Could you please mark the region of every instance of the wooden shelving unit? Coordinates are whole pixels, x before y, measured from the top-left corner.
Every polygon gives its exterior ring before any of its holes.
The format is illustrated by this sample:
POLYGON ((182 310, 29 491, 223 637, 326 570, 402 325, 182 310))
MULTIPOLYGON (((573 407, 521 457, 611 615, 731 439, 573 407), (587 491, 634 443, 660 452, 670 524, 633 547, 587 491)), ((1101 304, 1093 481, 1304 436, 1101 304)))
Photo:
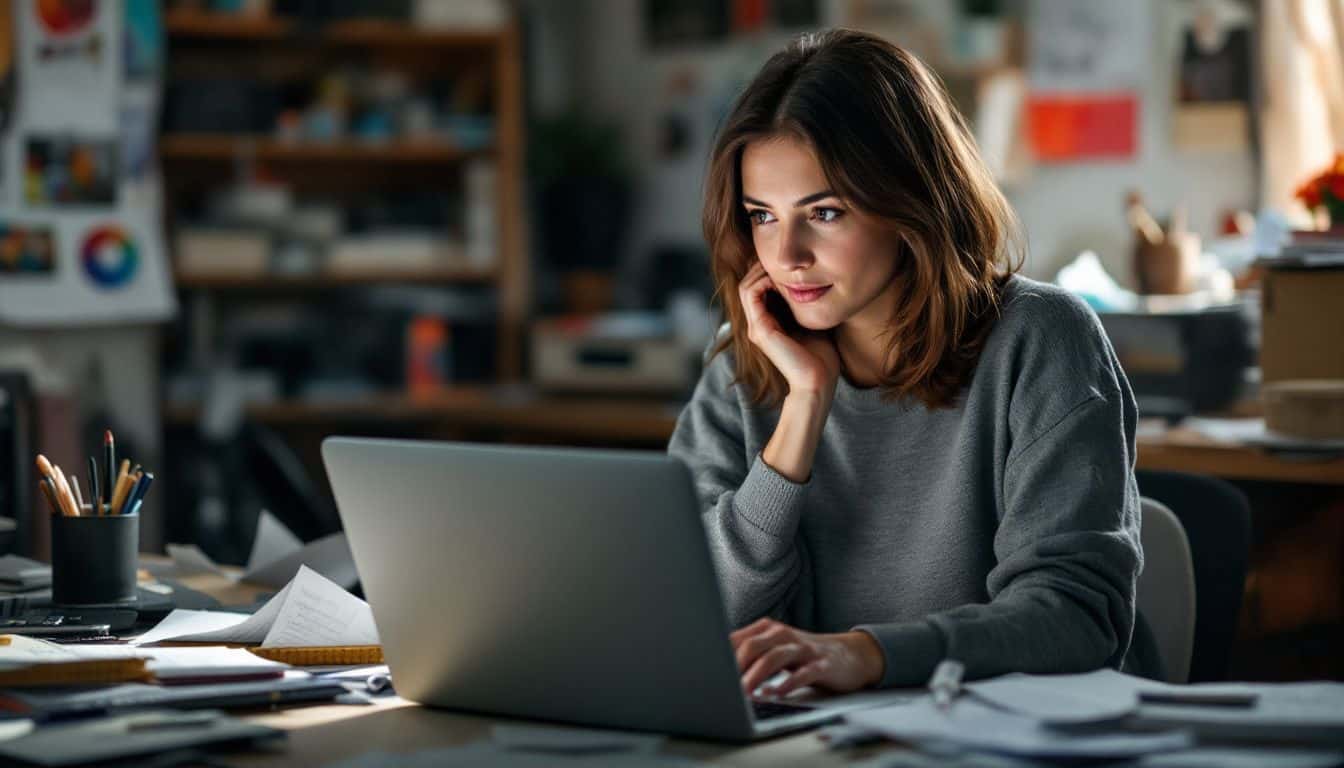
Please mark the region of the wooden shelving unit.
POLYGON ((266 162, 323 163, 433 164, 454 165, 473 158, 491 156, 492 150, 462 150, 449 143, 440 141, 412 141, 375 144, 346 141, 328 143, 283 141, 268 137, 201 134, 169 134, 160 139, 160 156, 166 163, 199 162, 231 162, 243 156, 266 162))
POLYGON ((282 69, 284 78, 294 78, 293 59, 314 66, 350 55, 372 55, 379 61, 423 75, 451 71, 464 64, 489 70, 495 134, 489 148, 464 150, 445 140, 394 141, 378 144, 347 140, 328 143, 307 143, 247 134, 167 134, 160 137, 159 150, 169 199, 178 188, 199 189, 229 180, 239 160, 256 161, 279 180, 311 185, 342 184, 357 188, 366 180, 424 184, 447 178, 467 161, 485 157, 496 164, 497 257, 491 269, 457 268, 418 273, 390 270, 358 275, 268 276, 263 278, 180 275, 176 287, 190 292, 227 292, 233 300, 253 292, 266 295, 388 283, 452 284, 494 288, 497 300, 496 379, 505 384, 521 376, 524 333, 531 289, 525 249, 522 180, 524 137, 519 31, 515 22, 497 30, 418 29, 406 23, 372 19, 347 19, 316 28, 285 18, 174 10, 164 16, 169 45, 169 74, 174 74, 174 56, 196 57, 196 62, 235 61, 245 68, 268 55, 290 56, 282 69))

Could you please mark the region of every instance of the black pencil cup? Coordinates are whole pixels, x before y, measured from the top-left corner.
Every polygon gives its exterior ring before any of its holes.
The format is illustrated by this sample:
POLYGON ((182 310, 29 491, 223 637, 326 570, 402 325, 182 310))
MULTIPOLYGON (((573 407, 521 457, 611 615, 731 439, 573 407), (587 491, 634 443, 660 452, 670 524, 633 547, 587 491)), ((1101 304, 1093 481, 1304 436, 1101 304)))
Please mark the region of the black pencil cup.
POLYGON ((52 603, 62 606, 79 606, 133 603, 136 598, 139 534, 139 514, 130 515, 82 516, 52 516, 52 603))

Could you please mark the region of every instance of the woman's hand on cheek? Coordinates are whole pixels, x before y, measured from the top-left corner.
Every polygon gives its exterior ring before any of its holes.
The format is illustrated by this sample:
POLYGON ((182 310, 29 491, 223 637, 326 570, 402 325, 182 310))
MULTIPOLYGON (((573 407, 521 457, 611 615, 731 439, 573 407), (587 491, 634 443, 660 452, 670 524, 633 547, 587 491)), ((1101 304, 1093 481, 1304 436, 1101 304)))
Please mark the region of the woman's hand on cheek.
POLYGON ((749 695, 782 670, 790 673, 783 682, 763 691, 767 695, 782 696, 807 685, 835 692, 846 692, 872 686, 882 679, 885 662, 881 647, 866 633, 857 631, 837 634, 811 634, 769 618, 762 619, 732 633, 730 638, 742 676, 743 689, 749 695))
POLYGON ((834 390, 840 369, 839 356, 830 332, 806 331, 797 338, 786 333, 778 321, 767 308, 765 298, 767 292, 778 290, 759 261, 754 261, 739 285, 739 295, 748 324, 748 340, 761 350, 786 380, 792 393, 808 392, 826 395, 827 401, 834 390))

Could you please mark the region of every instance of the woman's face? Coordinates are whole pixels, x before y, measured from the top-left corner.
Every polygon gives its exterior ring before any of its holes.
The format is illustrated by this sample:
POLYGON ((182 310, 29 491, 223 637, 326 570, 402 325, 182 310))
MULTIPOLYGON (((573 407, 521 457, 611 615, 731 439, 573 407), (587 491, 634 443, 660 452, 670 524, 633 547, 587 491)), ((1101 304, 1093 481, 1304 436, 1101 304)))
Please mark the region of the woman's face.
POLYGON ((888 322, 892 311, 882 300, 895 274, 899 238, 876 218, 858 211, 832 192, 812 148, 793 137, 783 136, 750 142, 743 150, 741 161, 742 199, 750 224, 757 257, 801 326, 813 330, 828 330, 854 320, 882 328, 888 322))

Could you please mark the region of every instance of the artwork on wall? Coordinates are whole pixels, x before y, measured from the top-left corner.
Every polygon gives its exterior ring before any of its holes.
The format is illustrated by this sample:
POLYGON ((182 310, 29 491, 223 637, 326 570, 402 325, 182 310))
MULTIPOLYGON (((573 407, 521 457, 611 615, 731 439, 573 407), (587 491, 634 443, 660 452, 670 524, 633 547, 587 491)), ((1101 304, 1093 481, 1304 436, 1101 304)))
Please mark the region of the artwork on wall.
POLYGON ((737 34, 746 34, 765 28, 799 28, 816 26, 820 20, 818 0, 644 0, 645 37, 649 45, 655 48, 702 45, 724 41, 737 34))
POLYGON ((1131 5, 1110 0, 1032 0, 1029 13, 1029 95, 1027 109, 1028 138, 1035 157, 1042 162, 1072 162, 1088 160, 1122 160, 1132 158, 1137 152, 1142 53, 1149 38, 1144 14, 1135 13, 1131 5))
POLYGON ((54 232, 50 226, 22 224, 0 221, 0 275, 37 275, 48 276, 55 271, 57 262, 54 232))
POLYGON ((156 4, 130 0, 25 0, 12 5, 15 28, 14 105, 7 132, 0 133, 0 318, 0 325, 49 327, 159 321, 176 311, 162 240, 161 195, 154 159, 154 129, 157 119, 161 41, 156 4), (155 16, 151 23, 136 20, 137 11, 155 16))
POLYGON ((1251 83, 1253 77, 1251 12, 1243 4, 1229 1, 1202 0, 1197 3, 1184 3, 1171 9, 1179 15, 1179 49, 1174 87, 1173 136, 1175 144, 1184 149, 1242 151, 1249 143, 1251 83))
POLYGON ((24 200, 30 206, 107 206, 116 204, 118 175, 118 146, 112 139, 89 139, 65 135, 37 135, 28 137, 25 143, 24 168, 24 200))

